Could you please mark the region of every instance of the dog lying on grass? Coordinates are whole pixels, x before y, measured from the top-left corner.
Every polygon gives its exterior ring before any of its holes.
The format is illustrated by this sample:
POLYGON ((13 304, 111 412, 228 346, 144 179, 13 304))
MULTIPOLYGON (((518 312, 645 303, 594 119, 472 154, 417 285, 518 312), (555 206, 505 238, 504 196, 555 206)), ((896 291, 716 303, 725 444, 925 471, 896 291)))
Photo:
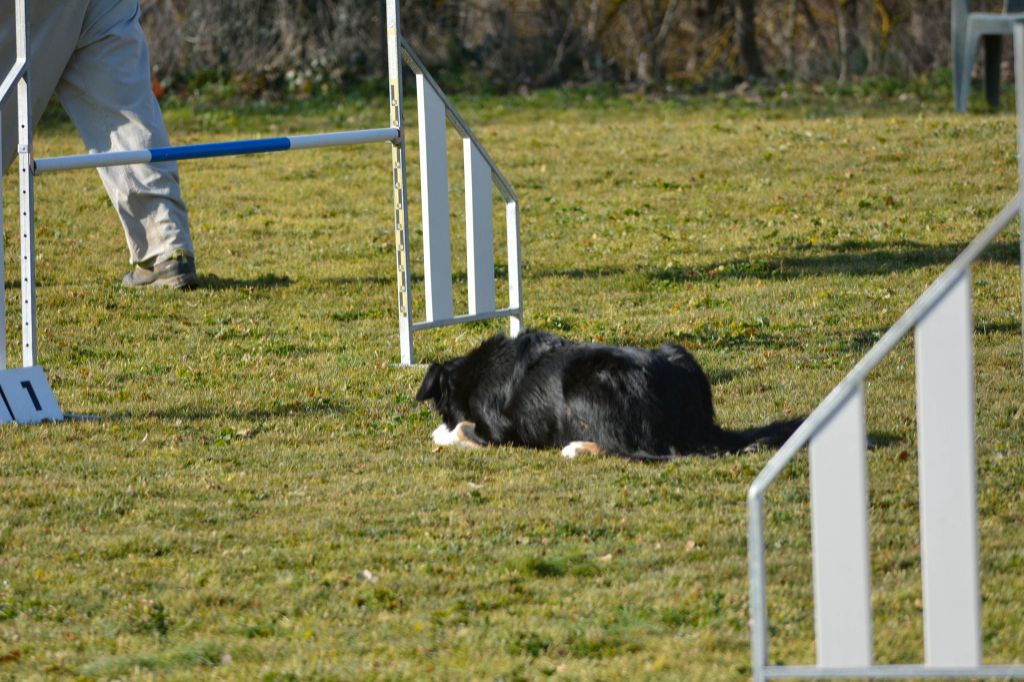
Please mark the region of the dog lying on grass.
POLYGON ((545 332, 528 331, 513 339, 496 334, 465 356, 430 365, 416 397, 419 401, 430 400, 444 421, 432 434, 438 446, 484 447, 489 444, 507 444, 546 449, 561 449, 562 455, 569 458, 585 453, 616 455, 639 460, 662 460, 691 454, 708 455, 782 444, 800 424, 802 419, 778 421, 763 427, 739 431, 726 430, 716 425, 709 380, 692 355, 681 346, 666 344, 654 350, 573 342, 545 332))

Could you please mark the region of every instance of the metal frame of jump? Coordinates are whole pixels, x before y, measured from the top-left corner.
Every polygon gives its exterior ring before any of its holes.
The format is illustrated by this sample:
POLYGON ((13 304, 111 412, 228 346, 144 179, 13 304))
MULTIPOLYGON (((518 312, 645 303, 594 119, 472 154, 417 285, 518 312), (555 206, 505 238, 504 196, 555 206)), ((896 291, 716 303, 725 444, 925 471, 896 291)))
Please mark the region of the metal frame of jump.
POLYGON ((1024 665, 982 665, 982 650, 977 517, 973 329, 971 266, 1014 219, 1021 220, 1021 265, 1024 272, 1024 22, 1014 27, 1020 185, 1018 194, 967 247, 824 400, 762 470, 748 491, 748 541, 753 677, 756 682, 772 679, 831 679, 980 678, 1024 679, 1024 665), (924 664, 876 665, 873 652, 866 457, 867 449, 864 385, 868 375, 911 330, 915 335, 924 664), (816 665, 770 665, 768 647, 767 573, 765 561, 765 495, 768 487, 806 444, 809 448, 816 665))
MULTIPOLYGON (((413 338, 415 331, 494 318, 509 317, 512 336, 521 331, 522 319, 519 220, 519 202, 513 188, 401 34, 399 0, 386 0, 390 128, 99 153, 42 159, 33 158, 28 0, 14 0, 17 48, 15 64, 0 85, 0 108, 17 91, 21 258, 22 351, 24 368, 37 367, 37 325, 35 279, 35 175, 57 171, 274 152, 381 142, 391 143, 400 351, 402 365, 414 363, 413 338), (417 76, 424 263, 425 321, 413 320, 413 291, 410 272, 410 232, 403 85, 403 61, 417 76), (453 302, 446 123, 450 123, 463 139, 466 187, 468 314, 456 315, 453 302), (496 184, 505 203, 509 305, 498 309, 495 294, 493 188, 496 184)), ((2 215, 0 211, 0 328, 6 340, 2 215)), ((7 371, 6 343, 0 343, 0 372, 7 371)), ((4 418, 4 405, 0 401, 0 423, 13 420, 4 418)))

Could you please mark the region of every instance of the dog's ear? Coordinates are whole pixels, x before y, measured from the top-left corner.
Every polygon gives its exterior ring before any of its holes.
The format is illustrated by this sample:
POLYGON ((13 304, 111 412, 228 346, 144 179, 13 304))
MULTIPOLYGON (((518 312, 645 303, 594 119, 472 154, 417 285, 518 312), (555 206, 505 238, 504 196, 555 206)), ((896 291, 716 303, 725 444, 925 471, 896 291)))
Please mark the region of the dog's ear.
POLYGON ((445 366, 437 363, 432 363, 429 367, 427 372, 416 396, 416 401, 424 401, 439 397, 441 389, 441 377, 445 370, 445 366))

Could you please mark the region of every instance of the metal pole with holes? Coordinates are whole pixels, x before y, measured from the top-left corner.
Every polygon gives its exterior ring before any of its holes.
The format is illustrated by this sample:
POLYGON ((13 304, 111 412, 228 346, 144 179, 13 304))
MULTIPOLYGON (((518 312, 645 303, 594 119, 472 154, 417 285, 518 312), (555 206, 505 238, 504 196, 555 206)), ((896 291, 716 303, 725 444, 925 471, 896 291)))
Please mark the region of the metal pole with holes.
POLYGON ((16 0, 16 63, 22 66, 18 82, 18 130, 21 260, 22 349, 24 367, 36 366, 37 361, 37 325, 36 314, 34 180, 32 169, 32 114, 29 62, 28 0, 16 0))
POLYGON ((399 0, 387 0, 386 13, 390 120, 392 128, 398 131, 397 139, 392 143, 392 180, 394 196, 394 213, 400 352, 402 365, 410 365, 414 363, 413 344, 412 300, 410 266, 410 238, 407 181, 407 159, 404 112, 403 73, 399 0))

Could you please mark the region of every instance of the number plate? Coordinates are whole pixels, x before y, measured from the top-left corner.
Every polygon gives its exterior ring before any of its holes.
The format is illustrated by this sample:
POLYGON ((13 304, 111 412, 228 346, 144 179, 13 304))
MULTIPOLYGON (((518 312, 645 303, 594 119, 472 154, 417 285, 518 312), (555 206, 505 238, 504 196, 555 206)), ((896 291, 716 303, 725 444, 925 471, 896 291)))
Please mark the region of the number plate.
POLYGON ((42 368, 38 366, 0 371, 0 423, 16 422, 22 424, 35 424, 47 421, 63 421, 63 414, 51 389, 42 368))

